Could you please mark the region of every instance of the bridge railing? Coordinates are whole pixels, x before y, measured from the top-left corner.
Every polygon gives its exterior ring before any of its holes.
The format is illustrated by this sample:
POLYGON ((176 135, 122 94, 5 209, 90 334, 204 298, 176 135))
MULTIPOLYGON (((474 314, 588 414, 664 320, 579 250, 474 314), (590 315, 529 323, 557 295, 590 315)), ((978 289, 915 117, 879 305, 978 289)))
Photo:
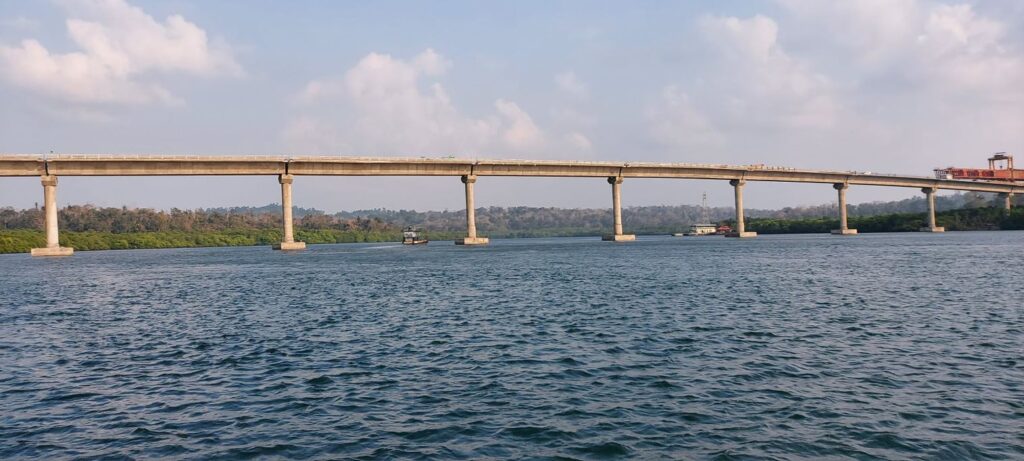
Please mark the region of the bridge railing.
POLYGON ((238 161, 275 162, 388 163, 430 163, 519 166, 526 165, 549 165, 615 167, 722 169, 740 171, 775 171, 801 173, 869 176, 916 179, 935 179, 934 175, 919 175, 848 170, 827 170, 758 164, 738 165, 711 163, 639 162, 623 162, 576 160, 539 160, 462 158, 440 154, 411 157, 338 156, 332 155, 306 155, 302 156, 270 154, 236 155, 205 155, 191 154, 177 155, 155 154, 88 154, 63 153, 59 154, 0 154, 0 160, 29 161, 177 161, 226 162, 238 161))

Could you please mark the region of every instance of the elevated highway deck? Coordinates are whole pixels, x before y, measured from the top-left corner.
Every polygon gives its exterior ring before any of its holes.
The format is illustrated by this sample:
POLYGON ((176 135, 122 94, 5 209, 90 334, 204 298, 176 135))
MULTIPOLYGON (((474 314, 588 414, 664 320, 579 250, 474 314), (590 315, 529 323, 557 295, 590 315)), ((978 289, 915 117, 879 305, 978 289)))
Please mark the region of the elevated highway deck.
POLYGON ((0 176, 184 176, 207 175, 278 175, 282 174, 332 176, 467 176, 600 177, 700 179, 818 183, 921 188, 1003 193, 1024 193, 1024 185, 1007 184, 906 175, 880 174, 852 171, 817 170, 759 165, 740 165, 675 163, 508 160, 484 160, 441 158, 389 158, 310 156, 233 156, 199 155, 166 156, 156 155, 60 155, 42 156, 0 154, 0 176))
POLYGON ((929 206, 927 226, 921 231, 942 232, 935 219, 935 194, 940 189, 997 193, 1005 198, 1005 206, 1009 209, 1012 195, 1024 192, 1024 185, 1006 182, 990 182, 850 171, 815 170, 759 165, 735 165, 679 163, 612 162, 537 160, 489 160, 442 158, 394 158, 313 156, 105 155, 66 154, 41 156, 0 154, 0 177, 40 177, 44 188, 45 220, 48 247, 31 250, 37 256, 64 256, 72 254, 72 249, 60 247, 58 241, 56 189, 58 176, 185 176, 264 175, 277 176, 282 189, 283 240, 274 248, 284 250, 305 249, 304 243, 293 240, 291 208, 292 199, 291 186, 297 176, 458 176, 465 185, 467 224, 467 237, 455 243, 467 245, 487 244, 488 239, 477 235, 475 223, 474 186, 477 178, 483 176, 530 177, 576 177, 605 178, 612 187, 614 233, 604 236, 605 240, 622 242, 634 240, 634 236, 623 232, 621 213, 621 187, 625 179, 644 178, 727 180, 735 190, 736 228, 733 237, 754 237, 756 233, 745 231, 743 212, 743 189, 747 181, 759 181, 832 184, 839 196, 840 228, 832 232, 837 235, 856 235, 856 229, 847 229, 846 190, 852 185, 919 188, 925 193, 929 206))

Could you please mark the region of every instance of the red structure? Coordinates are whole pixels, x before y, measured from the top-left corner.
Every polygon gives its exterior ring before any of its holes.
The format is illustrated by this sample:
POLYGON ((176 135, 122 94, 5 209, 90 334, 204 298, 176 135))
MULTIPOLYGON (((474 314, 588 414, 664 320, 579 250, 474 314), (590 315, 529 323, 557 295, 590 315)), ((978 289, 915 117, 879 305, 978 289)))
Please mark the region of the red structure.
POLYGON ((954 167, 935 169, 934 171, 937 179, 960 179, 994 181, 1004 181, 1011 182, 1024 181, 1024 170, 1018 169, 1014 169, 1013 161, 1013 157, 1003 152, 995 154, 988 159, 989 169, 965 168, 954 167))

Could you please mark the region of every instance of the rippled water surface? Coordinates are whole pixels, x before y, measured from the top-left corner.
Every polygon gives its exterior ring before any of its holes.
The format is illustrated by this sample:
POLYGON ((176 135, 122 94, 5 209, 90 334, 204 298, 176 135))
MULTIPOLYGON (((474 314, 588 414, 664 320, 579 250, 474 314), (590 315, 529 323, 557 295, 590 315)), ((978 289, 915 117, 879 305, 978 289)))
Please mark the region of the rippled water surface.
POLYGON ((84 252, 59 260, 0 254, 0 458, 153 457, 208 458, 608 458, 821 459, 834 458, 1023 459, 1024 447, 1024 232, 766 237, 741 241, 718 238, 647 238, 631 244, 613 244, 590 239, 496 240, 487 248, 461 248, 444 241, 414 248, 388 244, 327 245, 292 254, 252 248, 84 252))

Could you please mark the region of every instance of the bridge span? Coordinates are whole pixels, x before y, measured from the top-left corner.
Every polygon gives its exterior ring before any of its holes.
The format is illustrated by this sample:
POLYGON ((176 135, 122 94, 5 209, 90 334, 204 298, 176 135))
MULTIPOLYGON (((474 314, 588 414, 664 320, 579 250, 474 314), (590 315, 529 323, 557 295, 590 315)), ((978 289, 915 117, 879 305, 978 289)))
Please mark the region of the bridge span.
POLYGON ((851 185, 920 188, 929 202, 928 226, 921 231, 942 232, 935 222, 935 194, 939 189, 998 193, 1004 200, 1004 206, 1009 209, 1013 195, 1024 192, 1024 184, 968 181, 905 175, 874 174, 867 172, 815 170, 759 165, 734 165, 677 163, 499 160, 481 160, 446 158, 386 158, 311 156, 121 155, 0 155, 0 177, 37 176, 41 178, 44 194, 47 247, 31 250, 35 256, 65 256, 73 253, 73 249, 59 246, 58 237, 56 190, 58 176, 184 176, 207 175, 277 175, 282 192, 283 240, 274 249, 295 250, 306 248, 304 242, 294 242, 292 226, 292 184, 297 176, 446 176, 459 177, 465 186, 467 224, 467 237, 455 242, 462 245, 488 244, 488 239, 477 235, 475 223, 474 186, 479 176, 577 177, 606 178, 612 188, 613 233, 602 237, 610 241, 628 241, 636 239, 634 235, 624 233, 621 216, 621 187, 625 179, 655 178, 725 180, 734 188, 737 227, 731 237, 754 237, 757 233, 745 231, 743 212, 743 190, 747 181, 760 181, 832 184, 837 191, 840 211, 840 228, 831 232, 837 235, 854 235, 856 230, 847 228, 846 191, 851 185))

